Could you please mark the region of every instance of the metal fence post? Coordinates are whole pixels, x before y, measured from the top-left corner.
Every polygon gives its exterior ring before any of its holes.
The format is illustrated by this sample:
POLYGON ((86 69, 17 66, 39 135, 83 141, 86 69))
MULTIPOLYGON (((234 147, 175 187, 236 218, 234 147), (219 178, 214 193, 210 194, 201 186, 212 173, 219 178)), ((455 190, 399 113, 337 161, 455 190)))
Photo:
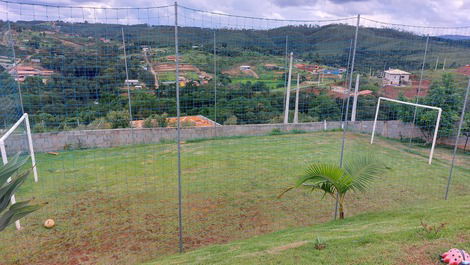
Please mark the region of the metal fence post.
POLYGON ((175 57, 176 91, 176 97, 177 119, 177 157, 178 189, 178 227, 179 249, 179 253, 183 252, 183 242, 182 207, 182 191, 181 168, 181 145, 180 110, 179 85, 179 65, 178 32, 178 7, 177 2, 174 3, 175 19, 175 24, 174 28, 175 32, 175 57))
POLYGON ((466 91, 462 110, 459 124, 454 146, 453 155, 451 165, 449 173, 448 182, 446 188, 445 196, 445 200, 447 200, 452 179, 453 170, 455 161, 456 154, 458 147, 458 143, 462 127, 464 120, 466 109, 467 102, 469 94, 470 88, 470 78, 469 80, 466 91))
MULTIPOLYGON (((422 65, 420 73, 420 77, 418 87, 416 99, 416 102, 414 103, 418 104, 419 102, 419 95, 421 90, 424 72, 424 71, 426 60, 429 44, 429 35, 427 35, 426 41, 424 54, 423 58, 422 65)), ((414 112, 412 124, 414 125, 416 121, 417 113, 417 107, 415 107, 414 112)), ((410 137, 408 146, 410 146, 411 145, 412 137, 410 137)))
MULTIPOLYGON (((340 157, 340 167, 343 167, 344 152, 345 140, 346 133, 348 126, 348 115, 349 111, 350 93, 352 85, 355 62, 357 44, 359 25, 360 27, 360 14, 358 14, 357 17, 357 22, 355 32, 354 40, 352 57, 351 62, 351 71, 350 71, 348 87, 347 92, 347 101, 344 118, 344 125, 342 137, 342 143, 340 157)), ((335 221, 337 219, 338 211, 338 195, 337 193, 336 199, 334 217, 335 221)))

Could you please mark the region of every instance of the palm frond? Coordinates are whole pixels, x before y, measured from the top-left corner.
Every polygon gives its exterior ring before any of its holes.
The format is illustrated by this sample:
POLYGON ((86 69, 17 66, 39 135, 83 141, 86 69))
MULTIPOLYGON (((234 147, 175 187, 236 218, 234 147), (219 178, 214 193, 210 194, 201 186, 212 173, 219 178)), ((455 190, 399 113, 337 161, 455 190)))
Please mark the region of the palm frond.
POLYGON ((321 190, 327 193, 333 193, 340 189, 342 189, 344 185, 344 179, 342 178, 344 174, 344 170, 338 166, 334 164, 326 163, 312 163, 307 169, 304 175, 298 179, 295 186, 298 187, 302 185, 305 185, 313 190, 321 190))
POLYGON ((10 202, 12 196, 21 185, 23 184, 29 173, 29 171, 25 171, 25 172, 20 173, 20 175, 16 177, 13 178, 11 182, 7 184, 0 188, 0 212, 7 207, 10 202))
POLYGON ((374 179, 381 175, 386 168, 381 163, 369 156, 360 156, 349 160, 345 164, 344 169, 346 173, 350 178, 351 182, 349 185, 351 190, 358 191, 364 191, 368 189, 372 183, 374 179))
POLYGON ((29 157, 27 157, 23 159, 19 159, 19 153, 13 157, 8 163, 3 166, 0 167, 0 187, 4 186, 7 182, 7 180, 15 174, 27 161, 29 157))
POLYGON ((5 212, 1 217, 0 215, 0 232, 2 231, 9 225, 29 214, 39 209, 45 205, 45 204, 28 205, 29 201, 26 202, 20 202, 10 206, 9 210, 5 212))

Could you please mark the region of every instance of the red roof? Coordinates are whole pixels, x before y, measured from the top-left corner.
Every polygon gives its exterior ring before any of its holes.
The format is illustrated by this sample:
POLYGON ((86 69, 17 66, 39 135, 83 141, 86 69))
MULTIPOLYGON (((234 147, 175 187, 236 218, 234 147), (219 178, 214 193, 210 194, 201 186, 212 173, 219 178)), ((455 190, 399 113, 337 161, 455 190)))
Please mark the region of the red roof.
POLYGON ((470 76, 470 65, 468 64, 464 66, 457 69, 456 72, 464 75, 470 76))

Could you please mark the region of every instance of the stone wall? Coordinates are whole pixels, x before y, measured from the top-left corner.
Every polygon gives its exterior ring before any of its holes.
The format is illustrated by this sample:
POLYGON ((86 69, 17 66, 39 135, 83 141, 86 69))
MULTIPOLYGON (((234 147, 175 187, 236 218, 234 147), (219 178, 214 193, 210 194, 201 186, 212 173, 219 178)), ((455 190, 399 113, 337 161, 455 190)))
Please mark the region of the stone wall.
MULTIPOLYGON (((69 131, 42 133, 33 134, 33 139, 34 147, 36 152, 46 152, 85 148, 97 148, 123 146, 134 144, 144 144, 170 140, 175 140, 176 136, 176 128, 142 128, 140 129, 118 129, 69 131)), ((281 131, 300 130, 311 132, 324 130, 339 129, 342 123, 338 121, 329 121, 327 122, 316 122, 296 124, 266 124, 244 125, 235 125, 211 127, 181 128, 181 137, 182 141, 190 139, 231 136, 264 135, 275 129, 280 129, 281 131)), ((423 137, 421 131, 416 127, 409 124, 393 120, 395 121, 378 121, 377 126, 376 133, 385 137, 393 138, 410 137, 423 137)), ((9 153, 27 150, 26 136, 16 135, 7 139, 6 144, 9 153)), ((357 121, 355 122, 349 122, 349 129, 355 132, 368 133, 372 132, 373 121, 357 121)))

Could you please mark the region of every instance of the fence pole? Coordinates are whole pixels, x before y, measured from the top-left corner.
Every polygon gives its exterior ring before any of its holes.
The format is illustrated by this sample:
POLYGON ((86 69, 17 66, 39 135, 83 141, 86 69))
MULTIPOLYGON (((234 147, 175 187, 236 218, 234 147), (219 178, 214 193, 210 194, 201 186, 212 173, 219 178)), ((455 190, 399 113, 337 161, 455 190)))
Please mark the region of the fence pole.
POLYGON ((285 106, 284 119, 284 124, 288 124, 289 122, 289 106, 290 98, 291 80, 292 69, 293 57, 293 52, 291 52, 290 55, 289 69, 287 85, 286 90, 285 106))
POLYGON ((356 121, 356 114, 357 102, 359 90, 360 75, 358 73, 356 76, 355 90, 353 96, 353 103, 351 116, 351 120, 352 122, 356 121))
MULTIPOLYGON (((288 56, 288 35, 286 35, 285 40, 285 57, 284 74, 284 84, 287 89, 287 77, 288 61, 289 63, 288 56)), ((286 91, 284 91, 283 100, 283 108, 285 108, 286 91)))
POLYGON ((214 29, 213 36, 213 50, 214 48, 213 52, 214 60, 213 58, 214 76, 214 120, 214 136, 217 136, 217 132, 216 128, 217 124, 217 64, 216 55, 217 57, 216 48, 216 32, 214 29))
MULTIPOLYGON (((424 54, 422 64, 420 75, 416 99, 416 102, 414 103, 418 104, 419 102, 419 96, 421 89, 423 78, 424 71, 426 60, 429 43, 429 35, 427 35, 426 41, 424 54)), ((414 125, 416 120, 417 112, 417 107, 415 107, 414 112, 412 124, 414 125)), ((410 136, 408 147, 409 146, 411 145, 412 137, 410 136)))
POLYGON ((178 183, 178 227, 179 249, 179 253, 183 252, 183 232, 182 217, 182 191, 181 168, 181 143, 180 113, 180 109, 179 86, 179 65, 178 32, 178 6, 176 1, 174 4, 175 20, 175 24, 174 28, 175 32, 175 63, 176 85, 176 97, 177 119, 177 161, 178 183))
MULTIPOLYGON (((346 133, 348 125, 348 114, 349 110, 350 94, 351 89, 353 80, 353 76, 355 63, 356 51, 357 45, 358 33, 360 22, 360 14, 358 14, 357 17, 357 22, 355 32, 354 40, 352 57, 351 62, 351 71, 350 71, 348 87, 347 92, 347 102, 345 111, 344 122, 345 125, 343 129, 342 139, 342 143, 340 157, 340 167, 343 167, 344 152, 345 140, 346 133)), ((337 219, 338 209, 338 193, 336 197, 335 210, 334 217, 335 221, 337 219)))
POLYGON ((131 124, 131 128, 133 119, 132 114, 131 95, 131 93, 129 83, 129 78, 127 61, 126 42, 125 44, 124 30, 122 26, 121 30, 122 36, 122 40, 124 53, 125 69, 126 77, 126 81, 128 96, 129 112, 131 124))
POLYGON ((450 169, 448 178, 448 182, 446 188, 445 196, 445 200, 447 200, 452 179, 453 170, 455 161, 456 153, 458 148, 458 144, 460 135, 464 120, 466 109, 467 102, 469 94, 470 88, 470 78, 469 80, 465 95, 465 97, 462 110, 459 124, 456 138, 454 146, 453 155, 450 169))
POLYGON ((13 38, 11 32, 10 20, 9 22, 8 20, 8 32, 9 38, 8 38, 11 45, 12 52, 13 58, 13 64, 16 74, 15 73, 16 78, 17 88, 18 90, 20 102, 22 112, 21 114, 23 115, 25 113, 22 95, 21 87, 19 79, 18 70, 16 59, 16 53, 15 51, 13 38))
POLYGON ((296 95, 295 100, 295 106, 294 119, 293 123, 296 124, 298 123, 298 109, 299 101, 300 83, 300 75, 298 72, 297 77, 296 95))

